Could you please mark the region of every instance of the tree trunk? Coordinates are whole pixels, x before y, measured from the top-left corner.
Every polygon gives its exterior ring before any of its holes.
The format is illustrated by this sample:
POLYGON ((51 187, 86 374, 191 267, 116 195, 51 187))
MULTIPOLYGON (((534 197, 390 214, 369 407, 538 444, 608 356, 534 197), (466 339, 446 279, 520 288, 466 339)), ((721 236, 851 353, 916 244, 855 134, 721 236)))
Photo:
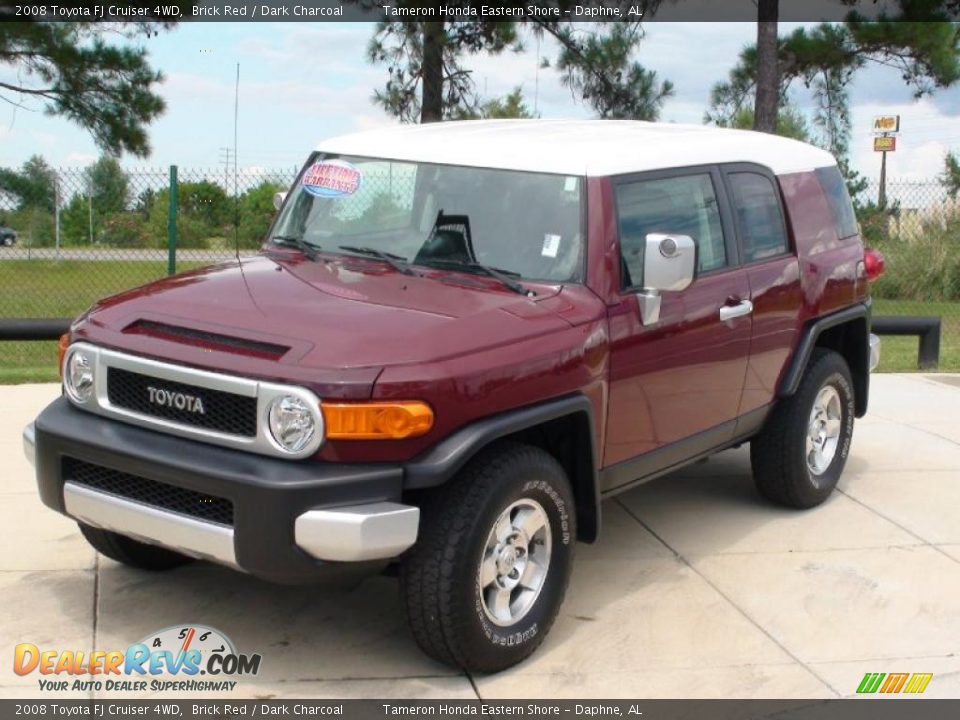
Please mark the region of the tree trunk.
POLYGON ((421 71, 422 93, 420 123, 441 122, 443 118, 443 41, 445 33, 445 22, 422 22, 423 56, 421 71))
POLYGON ((778 0, 759 0, 758 5, 756 93, 754 113, 754 129, 758 131, 776 133, 779 98, 778 43, 778 0))

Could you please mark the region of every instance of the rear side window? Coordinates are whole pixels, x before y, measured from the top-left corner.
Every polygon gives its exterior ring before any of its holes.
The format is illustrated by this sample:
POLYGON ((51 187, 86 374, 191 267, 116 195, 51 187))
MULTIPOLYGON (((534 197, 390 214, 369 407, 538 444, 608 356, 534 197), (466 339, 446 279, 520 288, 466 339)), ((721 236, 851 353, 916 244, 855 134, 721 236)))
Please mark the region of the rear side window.
POLYGON ((727 176, 732 193, 732 198, 740 232, 744 262, 751 262, 777 256, 788 252, 788 243, 778 193, 772 181, 766 175, 750 172, 731 172, 727 176))
POLYGON ((708 173, 622 183, 616 186, 616 199, 619 225, 623 281, 624 288, 641 286, 643 279, 643 262, 646 235, 650 233, 682 234, 690 236, 697 245, 699 272, 708 272, 726 266, 727 260, 720 215, 711 177, 708 173))
POLYGON ((845 238, 858 234, 858 225, 846 185, 837 166, 816 169, 815 173, 830 205, 839 238, 845 238))

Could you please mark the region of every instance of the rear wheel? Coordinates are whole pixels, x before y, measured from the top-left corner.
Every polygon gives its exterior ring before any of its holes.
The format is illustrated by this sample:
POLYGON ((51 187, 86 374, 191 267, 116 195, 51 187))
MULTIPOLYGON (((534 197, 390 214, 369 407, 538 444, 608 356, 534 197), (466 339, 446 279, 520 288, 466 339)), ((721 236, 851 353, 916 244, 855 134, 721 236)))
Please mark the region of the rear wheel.
POLYGON ((82 523, 78 523, 81 531, 88 542, 100 553, 127 566, 145 570, 162 571, 171 569, 192 561, 190 557, 156 546, 145 544, 114 532, 93 527, 82 523))
POLYGON ((423 508, 420 537, 401 565, 401 593, 411 628, 418 644, 428 655, 445 663, 472 671, 495 672, 514 665, 530 655, 542 641, 555 620, 569 581, 576 533, 573 497, 565 472, 553 457, 539 448, 505 442, 483 452, 449 484, 436 491, 423 508))
POLYGON ((809 508, 824 502, 835 488, 846 462, 852 439, 855 409, 854 396, 849 368, 843 357, 834 351, 819 348, 814 351, 805 374, 796 393, 778 403, 760 434, 751 441, 751 460, 755 482, 761 494, 777 503, 798 508, 809 508))

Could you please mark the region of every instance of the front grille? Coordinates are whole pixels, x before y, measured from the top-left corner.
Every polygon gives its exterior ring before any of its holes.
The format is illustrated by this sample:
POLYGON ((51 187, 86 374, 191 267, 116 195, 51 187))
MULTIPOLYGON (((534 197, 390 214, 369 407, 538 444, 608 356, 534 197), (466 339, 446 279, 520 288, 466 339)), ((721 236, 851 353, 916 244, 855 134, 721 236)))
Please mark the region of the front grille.
POLYGON ((107 371, 107 395, 112 405, 147 416, 237 436, 254 437, 257 433, 257 399, 226 392, 160 379, 122 369, 110 367, 107 371), (202 413, 196 400, 171 399, 167 393, 198 399, 202 407, 202 413))
POLYGON ((73 458, 63 458, 62 472, 64 480, 151 506, 188 516, 197 519, 233 527, 233 503, 228 499, 212 496, 87 463, 73 458))

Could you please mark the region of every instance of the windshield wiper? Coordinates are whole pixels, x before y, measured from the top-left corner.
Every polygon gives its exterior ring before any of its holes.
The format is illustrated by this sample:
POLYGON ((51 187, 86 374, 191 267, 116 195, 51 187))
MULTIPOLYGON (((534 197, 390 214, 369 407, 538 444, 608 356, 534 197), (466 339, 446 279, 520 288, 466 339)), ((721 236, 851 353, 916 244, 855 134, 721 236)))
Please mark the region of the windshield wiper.
POLYGON ((521 276, 515 272, 486 265, 472 261, 468 261, 438 258, 424 259, 423 264, 430 266, 440 266, 456 268, 463 268, 474 271, 478 271, 498 281, 513 292, 529 297, 534 297, 537 293, 527 289, 512 278, 521 276))
POLYGON ((403 256, 378 250, 374 248, 345 245, 341 245, 338 249, 353 253, 373 257, 388 263, 395 269, 403 274, 411 275, 414 274, 407 263, 407 259, 403 256))
POLYGON ((299 236, 281 235, 275 235, 270 239, 288 244, 292 244, 298 248, 309 260, 316 262, 318 258, 316 251, 320 247, 308 243, 299 236))

